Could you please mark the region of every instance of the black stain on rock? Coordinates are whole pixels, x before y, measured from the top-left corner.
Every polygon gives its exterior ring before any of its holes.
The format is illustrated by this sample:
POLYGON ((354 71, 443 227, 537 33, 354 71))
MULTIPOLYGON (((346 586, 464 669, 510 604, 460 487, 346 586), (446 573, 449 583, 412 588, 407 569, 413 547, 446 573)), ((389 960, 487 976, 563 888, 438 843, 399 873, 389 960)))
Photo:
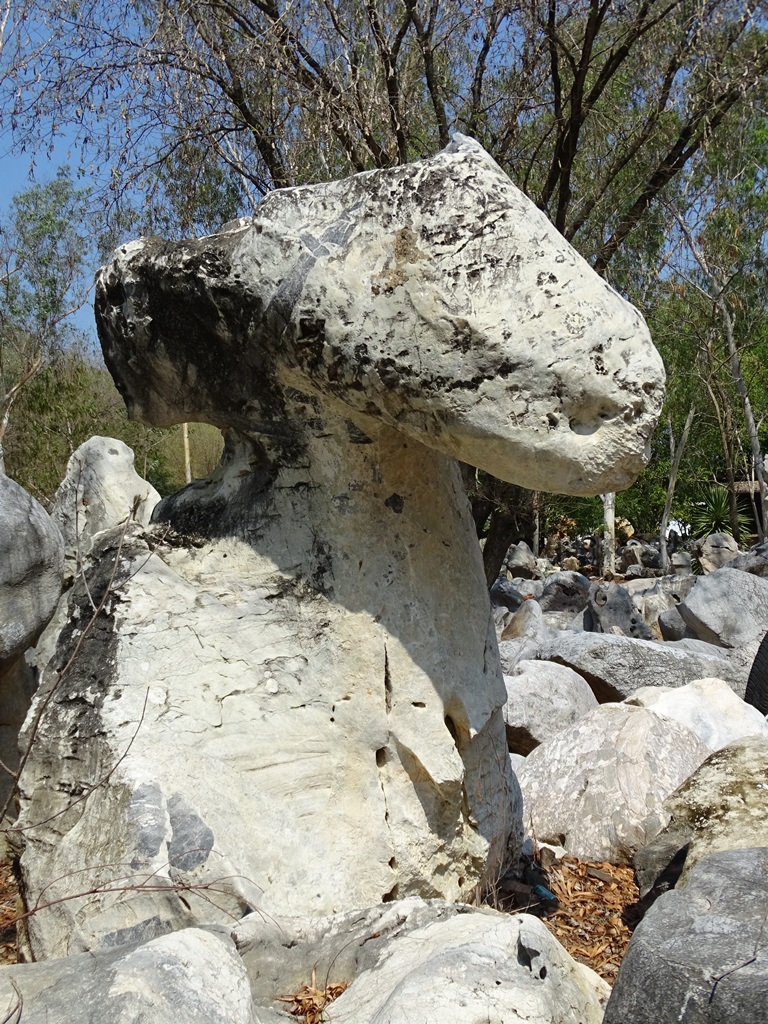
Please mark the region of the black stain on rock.
POLYGON ((206 862, 214 844, 214 834, 184 797, 177 794, 170 798, 167 805, 172 832, 172 837, 168 847, 168 858, 170 866, 185 871, 190 871, 206 862))

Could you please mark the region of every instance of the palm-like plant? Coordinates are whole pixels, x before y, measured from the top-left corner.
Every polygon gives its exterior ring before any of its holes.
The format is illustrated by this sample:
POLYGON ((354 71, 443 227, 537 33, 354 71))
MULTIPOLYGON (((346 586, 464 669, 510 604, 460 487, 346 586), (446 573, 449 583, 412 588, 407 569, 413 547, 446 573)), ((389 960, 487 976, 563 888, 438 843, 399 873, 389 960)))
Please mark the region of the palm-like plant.
MULTIPOLYGON (((704 485, 700 493, 699 499, 693 506, 690 513, 692 532, 696 538, 702 538, 714 533, 733 533, 731 519, 729 491, 719 484, 704 485)), ((749 515, 738 509, 737 518, 740 533, 747 533, 752 525, 749 515)))

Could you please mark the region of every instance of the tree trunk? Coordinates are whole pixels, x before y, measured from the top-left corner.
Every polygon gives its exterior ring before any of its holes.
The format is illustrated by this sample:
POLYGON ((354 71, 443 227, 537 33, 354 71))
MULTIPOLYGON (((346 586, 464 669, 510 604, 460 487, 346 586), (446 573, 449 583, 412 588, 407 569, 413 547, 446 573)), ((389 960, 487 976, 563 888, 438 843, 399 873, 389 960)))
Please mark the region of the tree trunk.
POLYGON ((602 570, 603 574, 615 572, 615 492, 601 495, 604 512, 604 530, 603 537, 602 570))
POLYGON ((669 517, 682 455, 686 444, 695 413, 695 406, 691 405, 678 445, 675 450, 673 434, 670 421, 670 444, 672 451, 672 460, 666 498, 660 526, 660 546, 662 570, 666 572, 669 567, 669 562, 666 536, 669 517))
POLYGON ((192 481, 189 439, 188 425, 185 421, 182 426, 184 450, 185 474, 186 483, 188 484, 192 481))

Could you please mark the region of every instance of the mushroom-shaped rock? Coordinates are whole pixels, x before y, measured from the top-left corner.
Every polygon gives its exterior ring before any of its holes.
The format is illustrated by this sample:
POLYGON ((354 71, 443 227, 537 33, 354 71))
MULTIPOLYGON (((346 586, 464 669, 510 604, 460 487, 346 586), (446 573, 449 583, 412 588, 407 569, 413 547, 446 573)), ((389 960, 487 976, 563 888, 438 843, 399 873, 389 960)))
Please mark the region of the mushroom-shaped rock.
MULTIPOLYGON (((225 878, 229 911, 252 903, 272 911, 325 913, 415 894, 456 899, 498 876, 522 835, 520 798, 508 762, 501 709, 506 698, 480 553, 454 456, 526 485, 583 493, 626 486, 642 466, 662 395, 662 367, 639 314, 597 277, 475 142, 461 138, 432 160, 266 196, 254 217, 192 242, 141 239, 121 247, 97 279, 96 313, 105 358, 132 415, 157 425, 202 419, 226 431, 225 456, 213 474, 159 503, 152 519, 174 529, 124 544, 113 617, 93 640, 106 648, 88 655, 109 669, 90 701, 87 722, 74 721, 76 689, 93 683, 89 672, 68 680, 50 703, 45 725, 56 764, 30 763, 23 786, 25 820, 55 822, 29 835, 22 863, 29 898, 54 902, 76 866, 82 889, 103 884, 105 863, 123 863, 192 888, 225 878), (59 812, 73 786, 96 785, 95 766, 117 766, 77 809, 77 829, 59 812), (53 774, 61 782, 55 793, 40 784, 53 774), (98 848, 82 853, 86 836, 98 837, 98 848)), ((99 898, 58 903, 29 922, 33 946, 46 956, 123 940, 130 929, 176 927, 213 913, 211 902, 158 892, 122 895, 109 909, 99 898)), ((87 593, 72 595, 86 613, 87 593)))

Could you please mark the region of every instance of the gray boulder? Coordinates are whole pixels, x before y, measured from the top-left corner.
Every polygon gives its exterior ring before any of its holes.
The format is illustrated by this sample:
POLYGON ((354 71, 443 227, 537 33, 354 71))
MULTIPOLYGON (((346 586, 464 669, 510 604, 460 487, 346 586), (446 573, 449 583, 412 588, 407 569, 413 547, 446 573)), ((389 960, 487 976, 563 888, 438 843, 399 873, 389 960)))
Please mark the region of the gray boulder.
POLYGON ((654 635, 639 609, 635 604, 628 590, 620 584, 603 582, 591 584, 588 596, 587 614, 585 618, 585 627, 594 632, 636 637, 638 639, 652 639, 654 635))
POLYGON ((727 563, 729 568, 739 569, 756 575, 764 577, 768 576, 768 541, 764 541, 749 549, 749 551, 738 555, 727 563))
POLYGON ((757 846, 768 846, 768 816, 766 812, 766 786, 768 778, 768 740, 762 735, 744 738, 725 747, 710 756, 664 802, 664 812, 669 818, 668 824, 653 840, 636 854, 635 865, 641 894, 649 889, 657 877, 684 846, 688 849, 679 885, 684 885, 688 874, 702 858, 719 851, 757 846))
POLYGON ((678 610, 688 629, 697 639, 729 650, 733 661, 737 662, 749 671, 761 640, 768 630, 768 579, 725 567, 698 579, 687 596, 678 606, 678 610))
POLYGON ((6 1014, 4 1020, 35 1024, 170 1024, 176 1020, 185 1024, 255 1024, 250 989, 244 964, 225 930, 188 929, 157 938, 142 945, 129 945, 118 949, 29 964, 0 968, 0 1007, 6 1014))
POLYGON ((598 704, 589 686, 581 676, 567 667, 550 662, 532 661, 519 661, 511 674, 504 676, 508 699, 503 711, 509 752, 526 756, 537 746, 577 720, 598 704))
POLYGON ((700 678, 711 677, 725 679, 739 696, 744 695, 749 669, 741 660, 732 659, 724 649, 698 641, 681 641, 677 643, 661 643, 614 635, 567 631, 544 638, 538 644, 538 658, 567 665, 585 678, 600 702, 623 700, 645 686, 681 686, 700 678))
POLYGON ((617 977, 606 1011, 604 1024, 656 1024, 683 1021, 688 1024, 765 1024, 768 1001, 768 965, 765 958, 768 863, 768 847, 724 851, 705 857, 691 873, 686 888, 662 894, 635 930, 617 977))
POLYGON ((535 555, 525 541, 520 541, 509 548, 506 555, 504 565, 511 578, 535 579, 538 575, 538 568, 535 555))
POLYGON ((560 571, 553 574, 546 580, 538 600, 543 612, 565 612, 575 615, 587 606, 590 582, 582 573, 573 571, 560 571))
POLYGON ((0 671, 22 655, 26 649, 34 644, 53 615, 62 589, 63 577, 63 541, 60 531, 39 503, 12 479, 0 473, 0 671))

